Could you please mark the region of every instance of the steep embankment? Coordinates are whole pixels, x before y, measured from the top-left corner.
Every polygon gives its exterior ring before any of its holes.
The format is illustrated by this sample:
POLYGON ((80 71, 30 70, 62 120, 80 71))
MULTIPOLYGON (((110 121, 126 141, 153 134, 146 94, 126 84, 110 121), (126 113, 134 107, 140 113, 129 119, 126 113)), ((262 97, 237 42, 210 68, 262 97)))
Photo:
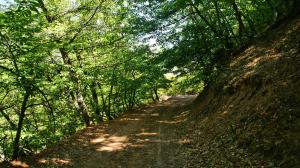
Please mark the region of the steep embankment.
POLYGON ((12 165, 23 167, 63 167, 98 168, 102 167, 109 168, 126 167, 130 168, 149 167, 189 167, 193 168, 200 167, 300 167, 300 50, 300 16, 287 24, 281 26, 259 39, 245 51, 235 57, 213 85, 206 89, 194 102, 193 106, 185 106, 193 101, 194 97, 190 96, 172 98, 167 101, 151 105, 125 114, 119 118, 108 124, 103 124, 85 129, 72 136, 61 141, 37 155, 25 159, 21 162, 13 161, 12 165))
POLYGON ((216 82, 204 91, 195 101, 195 108, 190 118, 190 123, 186 126, 190 131, 187 137, 193 142, 186 155, 188 167, 296 167, 300 166, 300 56, 300 17, 297 18, 288 23, 282 25, 256 40, 250 47, 240 54, 233 58, 228 67, 219 77, 216 82))

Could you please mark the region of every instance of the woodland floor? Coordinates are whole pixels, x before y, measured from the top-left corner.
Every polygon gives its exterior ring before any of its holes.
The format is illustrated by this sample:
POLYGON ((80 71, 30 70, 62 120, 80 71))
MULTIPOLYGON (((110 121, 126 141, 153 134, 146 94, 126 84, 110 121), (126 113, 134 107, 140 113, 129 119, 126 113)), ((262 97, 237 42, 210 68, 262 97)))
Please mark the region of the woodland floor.
POLYGON ((140 109, 126 113, 119 118, 107 124, 103 124, 85 129, 72 136, 49 148, 38 155, 24 162, 12 162, 15 166, 24 167, 64 167, 87 168, 127 168, 174 167, 184 167, 183 157, 183 146, 189 145, 190 141, 181 137, 185 134, 183 129, 180 129, 186 120, 189 112, 189 104, 194 100, 195 96, 177 96, 162 102, 156 103, 140 109))
POLYGON ((13 162, 14 165, 37 168, 44 167, 106 168, 183 168, 218 167, 222 168, 229 167, 263 167, 267 168, 288 167, 296 168, 300 167, 300 159, 299 155, 300 145, 300 67, 300 15, 292 20, 282 24, 257 40, 245 51, 234 57, 227 68, 218 78, 215 84, 204 90, 200 96, 195 100, 195 96, 179 96, 126 113, 114 121, 85 129, 49 148, 30 159, 26 159, 21 162, 13 162))

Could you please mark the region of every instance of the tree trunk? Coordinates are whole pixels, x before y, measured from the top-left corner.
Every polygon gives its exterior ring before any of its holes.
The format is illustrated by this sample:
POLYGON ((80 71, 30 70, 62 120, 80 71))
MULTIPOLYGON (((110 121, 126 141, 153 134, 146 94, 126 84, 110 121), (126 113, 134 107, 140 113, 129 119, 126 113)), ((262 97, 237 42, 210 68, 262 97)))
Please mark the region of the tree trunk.
POLYGON ((129 108, 132 109, 133 109, 134 105, 135 105, 135 101, 136 89, 132 88, 131 91, 131 93, 129 99, 129 108))
POLYGON ((225 37, 224 36, 225 44, 225 48, 228 50, 232 49, 230 48, 233 47, 233 40, 230 39, 230 35, 231 36, 233 37, 235 42, 238 43, 239 43, 238 39, 237 39, 235 34, 228 20, 224 14, 222 13, 219 14, 222 16, 224 23, 224 28, 226 29, 227 33, 225 37))
POLYGON ((111 85, 108 99, 108 109, 106 111, 106 115, 108 119, 108 120, 112 120, 111 113, 111 99, 113 91, 113 87, 114 87, 112 83, 111 85))
POLYGON ((0 105, 0 112, 2 115, 10 125, 12 130, 16 130, 17 128, 16 124, 11 120, 9 115, 4 112, 4 108, 3 110, 0 105))
MULTIPOLYGON (((76 89, 75 90, 74 102, 78 105, 77 106, 76 108, 78 112, 80 112, 84 120, 85 124, 87 127, 90 126, 90 117, 89 117, 87 109, 86 109, 84 97, 80 87, 79 80, 75 71, 70 69, 69 72, 69 74, 70 78, 76 89)), ((68 53, 65 48, 59 48, 59 50, 63 59, 64 64, 68 65, 71 67, 73 66, 70 58, 68 53)), ((45 15, 46 19, 49 22, 47 23, 52 23, 52 17, 50 16, 48 11, 44 4, 43 0, 38 0, 39 4, 45 15)), ((58 39, 57 41, 56 39, 57 43, 61 43, 58 39)))
POLYGON ((270 25, 272 25, 276 23, 278 19, 278 15, 279 11, 278 10, 271 1, 272 0, 266 0, 266 1, 273 13, 272 24, 270 25))
POLYGON ((240 39, 244 34, 246 29, 245 28, 244 24, 242 20, 242 16, 241 12, 236 3, 235 0, 230 0, 230 2, 235 12, 235 16, 238 22, 239 28, 239 33, 240 39))
POLYGON ((29 91, 26 91, 25 95, 24 95, 22 104, 20 113, 19 118, 17 130, 15 138, 13 144, 13 154, 12 159, 14 160, 18 158, 19 154, 20 143, 19 145, 22 130, 23 122, 23 121, 25 117, 25 113, 28 100, 31 94, 29 91))
POLYGON ((242 14, 242 15, 248 23, 251 33, 251 36, 250 37, 252 38, 254 34, 255 36, 257 33, 257 31, 255 27, 254 23, 250 17, 250 16, 242 14))
POLYGON ((95 113, 97 117, 98 121, 99 122, 103 121, 103 119, 100 113, 99 103, 98 99, 98 95, 96 89, 96 83, 97 82, 93 81, 90 87, 92 95, 93 102, 94 106, 95 113))
POLYGON ((129 108, 128 99, 127 92, 127 88, 124 88, 124 96, 123 100, 124 98, 124 103, 127 110, 129 108))
POLYGON ((81 92, 78 92, 76 100, 77 104, 78 105, 77 110, 81 113, 85 123, 86 127, 89 127, 90 125, 90 118, 87 111, 83 96, 81 92))
POLYGON ((191 3, 192 4, 190 4, 197 14, 205 23, 210 29, 214 34, 216 37, 220 37, 219 33, 218 32, 215 28, 214 25, 211 24, 208 20, 201 12, 193 2, 192 0, 191 3))
POLYGON ((155 95, 155 100, 158 101, 159 101, 158 90, 157 86, 155 84, 154 90, 153 88, 155 95))
POLYGON ((151 98, 154 103, 156 101, 154 96, 151 90, 151 98))
MULTIPOLYGON (((76 90, 75 94, 76 94, 75 102, 77 103, 77 112, 78 110, 81 114, 84 120, 85 124, 87 127, 90 126, 90 118, 88 112, 86 108, 84 97, 80 87, 79 80, 77 76, 76 72, 70 69, 69 72, 69 73, 71 80, 75 86, 76 90)), ((72 63, 70 59, 68 54, 64 48, 59 48, 60 52, 63 59, 64 64, 72 66, 72 63)))
MULTIPOLYGON (((219 8, 218 1, 216 0, 213 1, 214 5, 215 9, 216 9, 216 13, 219 30, 220 28, 222 31, 222 23, 220 15, 221 12, 219 8)), ((224 34, 223 32, 222 34, 224 34)))

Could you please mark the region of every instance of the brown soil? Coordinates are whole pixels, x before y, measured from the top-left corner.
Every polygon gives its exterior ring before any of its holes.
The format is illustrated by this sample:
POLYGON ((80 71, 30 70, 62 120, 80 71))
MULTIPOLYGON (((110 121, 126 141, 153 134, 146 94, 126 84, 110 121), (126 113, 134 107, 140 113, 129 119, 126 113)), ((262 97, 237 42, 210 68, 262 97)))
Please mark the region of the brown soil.
POLYGON ((188 162, 189 167, 282 167, 295 168, 300 167, 300 66, 300 18, 299 15, 296 19, 290 20, 258 39, 246 50, 232 59, 229 65, 217 79, 215 83, 211 85, 200 95, 197 98, 187 126, 190 130, 187 134, 187 138, 194 142, 191 149, 185 152, 190 161, 188 162))
POLYGON ((205 89, 203 93, 196 98, 194 105, 187 106, 194 100, 193 96, 174 97, 166 101, 148 106, 125 114, 118 119, 110 123, 88 128, 44 151, 40 154, 23 162, 13 162, 13 164, 34 167, 118 168, 131 168, 148 167, 163 168, 200 167, 282 167, 295 168, 300 167, 300 67, 300 16, 272 30, 258 40, 246 50, 232 59, 229 65, 218 78, 216 82, 205 89))
POLYGON ((125 114, 121 117, 107 124, 103 124, 85 129, 79 132, 73 136, 64 140, 52 147, 50 147, 35 157, 22 162, 12 162, 11 164, 16 166, 23 167, 41 168, 48 167, 64 167, 87 168, 142 168, 159 167, 163 168, 168 167, 183 167, 180 156, 182 146, 190 142, 182 138, 183 130, 179 127, 186 121, 188 112, 188 105, 194 100, 195 96, 179 96, 173 97, 166 101, 154 104, 125 114))

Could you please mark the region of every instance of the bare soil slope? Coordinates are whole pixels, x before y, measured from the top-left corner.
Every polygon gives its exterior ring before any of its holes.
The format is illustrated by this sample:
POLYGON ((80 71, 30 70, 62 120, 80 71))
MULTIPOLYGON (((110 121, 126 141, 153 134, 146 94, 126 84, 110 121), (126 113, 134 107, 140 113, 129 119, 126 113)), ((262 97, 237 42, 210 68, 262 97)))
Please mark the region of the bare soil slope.
POLYGON ((228 67, 219 77, 215 83, 205 90, 202 94, 198 96, 194 104, 194 109, 187 126, 190 131, 187 138, 194 142, 186 154, 186 158, 190 158, 189 167, 296 167, 300 167, 300 58, 300 16, 291 21, 283 24, 255 41, 250 47, 240 54, 233 58, 228 67))
POLYGON ((49 148, 38 155, 20 162, 12 162, 12 164, 27 167, 58 167, 93 168, 144 168, 148 167, 161 168, 200 167, 284 167, 293 168, 300 167, 300 43, 300 17, 278 27, 259 39, 251 46, 233 59, 214 84, 210 85, 202 94, 198 96, 192 105, 187 106, 194 100, 194 96, 184 96, 171 98, 167 101, 151 105, 125 114, 111 123, 88 128, 72 136, 49 148))

